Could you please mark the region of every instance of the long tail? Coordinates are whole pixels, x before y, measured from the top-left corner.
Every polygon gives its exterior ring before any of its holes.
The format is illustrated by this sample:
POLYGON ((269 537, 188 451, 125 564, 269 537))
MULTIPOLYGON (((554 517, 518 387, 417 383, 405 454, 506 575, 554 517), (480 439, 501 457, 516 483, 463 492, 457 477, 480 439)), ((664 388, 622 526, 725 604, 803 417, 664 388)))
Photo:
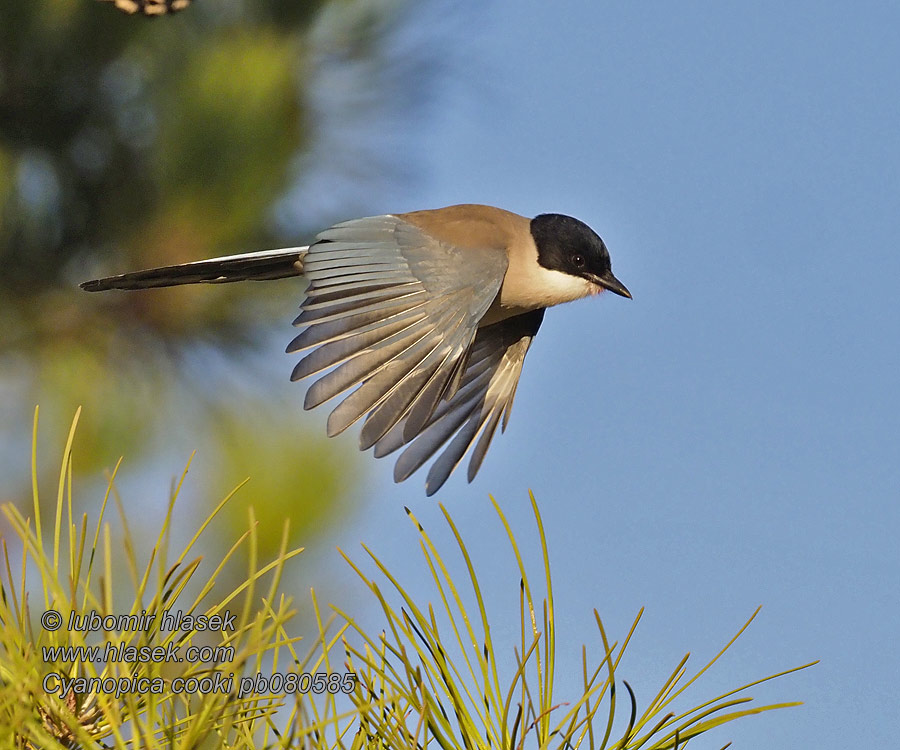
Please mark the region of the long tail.
POLYGON ((93 292, 115 289, 130 290, 198 283, 223 283, 248 280, 261 281, 302 275, 302 259, 309 247, 299 247, 241 254, 133 272, 84 282, 80 285, 82 289, 93 292))

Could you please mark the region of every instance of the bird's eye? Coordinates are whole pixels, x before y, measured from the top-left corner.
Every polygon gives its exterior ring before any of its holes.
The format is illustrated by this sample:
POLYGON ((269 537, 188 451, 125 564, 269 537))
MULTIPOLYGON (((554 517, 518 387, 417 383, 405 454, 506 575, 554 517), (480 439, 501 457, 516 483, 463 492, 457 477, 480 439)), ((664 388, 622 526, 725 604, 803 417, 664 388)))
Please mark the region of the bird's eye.
POLYGON ((574 254, 571 259, 574 266, 580 268, 584 267, 585 263, 585 259, 583 255, 579 254, 574 254))

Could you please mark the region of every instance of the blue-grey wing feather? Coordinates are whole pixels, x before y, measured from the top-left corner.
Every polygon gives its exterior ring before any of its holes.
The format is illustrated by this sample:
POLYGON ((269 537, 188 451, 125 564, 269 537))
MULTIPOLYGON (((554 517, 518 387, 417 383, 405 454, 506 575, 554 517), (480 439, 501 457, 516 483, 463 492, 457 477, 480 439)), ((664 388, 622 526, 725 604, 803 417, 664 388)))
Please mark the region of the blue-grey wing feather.
POLYGON ((307 326, 288 347, 288 352, 310 350, 294 368, 293 380, 327 371, 309 388, 304 406, 310 408, 354 388, 330 414, 328 433, 334 435, 362 417, 366 418, 360 440, 362 449, 375 445, 400 429, 424 424, 447 402, 440 400, 463 362, 475 339, 478 324, 497 295, 508 265, 505 251, 495 248, 464 249, 439 241, 399 217, 388 215, 350 221, 333 227, 320 234, 303 259, 303 269, 310 286, 295 325, 307 326))
POLYGON ((454 396, 437 407, 421 431, 411 438, 405 435, 402 422, 394 426, 375 445, 375 456, 383 456, 407 444, 395 465, 394 479, 401 482, 445 447, 430 469, 426 482, 426 491, 429 496, 438 490, 474 445, 468 468, 468 478, 470 482, 478 472, 499 423, 505 429, 526 354, 542 320, 544 310, 536 310, 481 329, 477 333, 459 389, 454 396))

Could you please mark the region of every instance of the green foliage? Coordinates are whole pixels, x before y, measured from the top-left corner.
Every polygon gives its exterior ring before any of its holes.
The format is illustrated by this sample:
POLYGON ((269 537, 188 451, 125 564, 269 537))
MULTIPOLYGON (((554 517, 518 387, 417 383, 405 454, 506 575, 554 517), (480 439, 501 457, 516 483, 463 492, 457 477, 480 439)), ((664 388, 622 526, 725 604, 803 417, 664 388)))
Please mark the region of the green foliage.
POLYGON ((247 227, 253 227, 286 185, 286 165, 305 139, 306 128, 296 80, 298 71, 305 68, 293 37, 265 29, 234 30, 222 39, 190 52, 171 91, 166 91, 160 127, 160 148, 156 150, 159 182, 169 186, 162 197, 167 221, 191 225, 193 216, 199 218, 198 231, 190 246, 213 248, 229 247, 247 239, 247 227))
POLYGON ((287 562, 302 550, 288 550, 286 523, 280 548, 263 564, 255 512, 249 509, 249 524, 214 565, 195 556, 198 542, 236 491, 218 503, 179 553, 172 552, 173 510, 182 482, 173 489, 162 525, 146 560, 139 560, 137 540, 110 478, 96 522, 78 514, 72 490, 75 421, 68 435, 52 515, 42 511, 36 467, 37 411, 32 452, 33 506, 29 516, 8 504, 2 509, 13 533, 0 537, 0 748, 305 748, 309 750, 420 750, 434 744, 446 750, 489 748, 677 749, 687 747, 698 736, 741 717, 800 704, 751 705, 744 691, 805 666, 754 680, 724 694, 685 705, 688 690, 726 653, 750 621, 704 667, 689 673, 686 655, 641 711, 631 687, 622 678, 623 658, 641 614, 621 641, 610 642, 598 613, 594 610, 601 656, 591 663, 583 646, 581 685, 569 696, 557 685, 557 633, 549 555, 537 502, 531 501, 541 546, 540 575, 529 579, 527 559, 498 504, 493 506, 506 532, 519 582, 518 641, 510 645, 497 642, 498 614, 490 611, 473 559, 449 513, 443 511, 461 557, 450 563, 414 517, 424 562, 435 588, 431 602, 411 597, 395 575, 367 549, 378 572, 374 578, 347 558, 378 604, 385 623, 379 634, 366 629, 352 612, 338 609, 326 620, 314 593, 311 601, 318 633, 304 653, 289 631, 293 603, 281 593, 287 562), (159 627, 105 632, 101 641, 118 646, 223 645, 235 648, 226 662, 202 663, 47 661, 44 647, 98 645, 85 631, 41 628, 39 613, 56 609, 65 624, 71 614, 133 615, 179 609, 188 614, 236 614, 236 628, 213 633, 193 629, 170 631, 159 627), (67 676, 160 679, 168 687, 175 678, 211 676, 216 670, 238 676, 282 672, 354 673, 357 682, 349 698, 330 693, 212 692, 194 695, 126 691, 119 697, 95 691, 48 694, 43 679, 51 671, 67 676), (107 508, 113 498, 125 529, 123 552, 113 545, 107 508), (215 583, 236 566, 243 569, 241 579, 222 592, 215 583), (621 686, 628 695, 623 718, 621 686), (122 594, 121 579, 128 581, 130 593, 122 594))
POLYGON ((388 627, 379 637, 367 633, 348 612, 340 615, 363 640, 362 648, 347 644, 351 664, 360 677, 360 689, 355 696, 361 729, 370 742, 391 750, 426 747, 433 742, 444 750, 472 750, 476 748, 572 748, 645 750, 685 747, 692 738, 741 717, 801 704, 793 703, 745 706, 753 700, 741 693, 759 684, 810 666, 805 665, 759 679, 688 708, 676 703, 695 682, 722 657, 756 616, 756 612, 711 661, 690 675, 685 655, 645 708, 640 711, 632 688, 616 674, 640 618, 640 612, 623 641, 610 643, 596 608, 594 618, 602 646, 602 657, 595 663, 589 662, 586 647, 582 647, 582 687, 577 694, 562 696, 556 685, 556 624, 548 548, 537 504, 532 495, 532 507, 540 539, 543 565, 537 586, 529 579, 521 550, 499 505, 491 500, 505 531, 520 574, 519 643, 500 649, 491 632, 494 615, 489 615, 480 580, 462 537, 445 508, 442 512, 455 538, 467 575, 455 577, 423 527, 410 515, 419 532, 421 552, 434 585, 436 600, 425 605, 412 599, 395 576, 367 549, 387 586, 403 603, 398 607, 389 603, 389 595, 376 580, 351 564, 379 603, 388 627), (616 690, 623 684, 628 691, 630 717, 618 736, 614 726, 622 701, 616 690), (537 598, 538 585, 543 587, 546 598, 537 598), (465 606, 466 599, 473 599, 477 609, 465 606), (510 669, 502 668, 511 651, 510 669))
MULTIPOLYGON (((230 491, 236 479, 250 478, 243 495, 254 505, 261 532, 259 539, 260 549, 265 556, 275 554, 282 539, 272 531, 280 529, 283 519, 290 517, 303 533, 295 531, 290 535, 290 543, 301 543, 320 533, 336 518, 341 518, 351 511, 348 496, 360 481, 367 466, 360 467, 359 474, 348 474, 346 467, 355 465, 358 459, 357 453, 303 432, 295 426, 296 414, 280 412, 274 408, 262 407, 257 413, 238 416, 225 412, 216 419, 216 437, 208 442, 216 446, 217 457, 207 483, 217 497, 230 491), (228 466, 228 474, 221 471, 220 466, 228 466)), ((237 533, 246 525, 245 513, 236 505, 230 505, 223 510, 223 517, 232 532, 237 533)))
POLYGON ((38 0, 28 3, 0 0, 0 197, 0 257, 6 267, 0 286, 29 300, 62 280, 67 264, 114 248, 150 263, 161 257, 225 249, 225 243, 272 241, 264 229, 267 210, 283 188, 293 156, 310 148, 312 138, 304 117, 304 94, 312 79, 307 40, 323 2, 305 2, 303 15, 281 14, 279 0, 231 3, 229 10, 201 7, 154 23, 127 17, 93 0, 38 0))
MULTIPOLYGON (((251 455, 260 503, 276 516, 295 515, 294 535, 335 522, 354 486, 354 472, 338 471, 337 462, 356 461, 326 442, 318 425, 302 421, 302 387, 275 392, 289 377, 291 362, 282 354, 304 286, 297 279, 279 283, 91 296, 76 285, 94 275, 300 242, 309 239, 309 226, 285 226, 272 221, 273 208, 300 173, 299 164, 317 145, 316 119, 308 101, 322 73, 322 50, 328 50, 328 66, 357 70, 360 58, 378 66, 401 0, 372 3, 362 0, 238 0, 226 3, 195 2, 179 13, 154 19, 124 15, 111 4, 87 0, 0 0, 0 392, 0 447, 30 424, 30 410, 17 405, 41 402, 45 419, 61 429, 78 403, 86 407, 77 471, 93 476, 124 451, 132 461, 158 459, 173 418, 190 428, 205 456, 240 473, 251 455), (230 376, 226 365, 248 351, 274 366, 267 369, 245 360, 238 379, 253 387, 210 387, 210 382, 230 376), (295 446, 299 457, 285 461, 281 450, 262 450, 271 444, 295 446), (239 427, 241 421, 266 423, 264 430, 239 427)), ((29 478, 12 457, 0 451, 0 469, 23 489, 29 478)), ((207 481, 202 494, 207 498, 244 477, 221 473, 207 481)), ((335 217, 304 216, 312 227, 335 217)), ((277 534, 263 540, 266 550, 278 548, 277 534)))
POLYGON ((170 548, 174 505, 181 483, 172 492, 165 519, 147 560, 139 563, 136 551, 137 541, 119 505, 125 529, 123 553, 113 546, 106 510, 114 491, 112 476, 95 525, 75 512, 72 494, 73 423, 64 453, 53 518, 42 514, 35 469, 32 517, 26 517, 10 504, 2 509, 21 548, 20 570, 11 554, 11 543, 2 538, 4 566, 0 615, 0 747, 96 747, 99 741, 119 747, 194 747, 211 738, 221 747, 254 747, 247 742, 258 722, 269 721, 282 700, 217 691, 197 695, 126 691, 121 697, 102 692, 48 694, 44 680, 49 671, 71 678, 162 681, 206 677, 216 672, 242 674, 247 668, 258 669, 263 659, 293 646, 283 627, 293 613, 289 600, 278 593, 286 562, 303 550, 287 550, 285 543, 269 563, 260 563, 257 526, 251 509, 248 529, 237 538, 220 561, 202 577, 201 560, 194 551, 200 536, 235 493, 230 494, 216 506, 182 550, 174 555, 170 548), (186 663, 109 661, 100 666, 90 661, 47 661, 44 648, 99 645, 87 632, 66 628, 71 613, 80 615, 92 611, 102 615, 156 615, 149 628, 106 632, 104 641, 118 648, 179 647, 182 654, 193 645, 220 645, 234 649, 227 661, 186 663), (231 612, 237 616, 235 628, 221 631, 210 643, 211 633, 200 630, 161 630, 160 625, 165 609, 209 616, 231 612), (215 581, 227 567, 237 565, 245 558, 242 581, 223 596, 213 596, 215 581), (64 626, 52 632, 35 624, 37 613, 53 609, 61 615, 64 626), (128 602, 119 595, 121 578, 127 580, 132 590, 128 602), (29 570, 38 575, 37 607, 29 570))

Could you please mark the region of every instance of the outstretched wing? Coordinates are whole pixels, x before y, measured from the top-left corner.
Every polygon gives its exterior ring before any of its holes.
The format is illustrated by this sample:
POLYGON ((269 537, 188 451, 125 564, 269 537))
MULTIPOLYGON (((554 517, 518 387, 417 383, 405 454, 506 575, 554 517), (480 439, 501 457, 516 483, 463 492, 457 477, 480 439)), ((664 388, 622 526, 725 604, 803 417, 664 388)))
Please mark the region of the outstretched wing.
POLYGON ((538 309, 480 329, 476 335, 458 391, 451 398, 440 403, 421 428, 411 435, 402 420, 374 444, 376 457, 384 456, 407 444, 395 465, 394 477, 397 483, 406 479, 446 445, 442 453, 429 470, 426 482, 426 492, 429 496, 437 492, 471 447, 475 446, 468 466, 468 481, 472 481, 480 467, 498 425, 502 418, 501 432, 506 428, 525 356, 542 322, 544 310, 538 309))
POLYGON ((295 367, 291 378, 295 380, 325 372, 308 389, 303 407, 310 409, 353 388, 332 411, 328 419, 328 434, 332 437, 366 415, 360 441, 362 450, 373 446, 401 422, 410 438, 427 422, 443 399, 450 398, 458 387, 479 322, 499 292, 508 262, 503 248, 464 248, 436 240, 423 230, 395 216, 387 215, 343 222, 320 234, 303 259, 303 272, 310 284, 295 325, 307 326, 288 347, 288 353, 313 349, 295 367))

